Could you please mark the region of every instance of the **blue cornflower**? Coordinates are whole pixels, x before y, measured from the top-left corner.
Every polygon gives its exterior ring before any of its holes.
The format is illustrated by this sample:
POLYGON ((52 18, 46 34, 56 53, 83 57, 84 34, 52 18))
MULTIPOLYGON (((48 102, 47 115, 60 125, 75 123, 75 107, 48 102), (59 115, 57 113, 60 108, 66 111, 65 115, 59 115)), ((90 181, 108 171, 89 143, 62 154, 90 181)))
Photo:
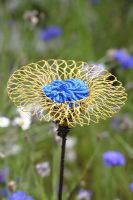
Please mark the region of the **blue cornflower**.
POLYGON ((133 121, 130 115, 127 114, 129 113, 125 114, 121 116, 117 116, 112 119, 112 127, 116 129, 123 130, 128 130, 132 129, 133 125, 132 127, 133 121))
POLYGON ((30 196, 25 193, 26 192, 21 191, 17 191, 17 192, 12 193, 9 198, 9 200, 35 200, 30 196))
POLYGON ((126 59, 121 63, 121 67, 125 69, 133 68, 133 56, 130 55, 126 58, 128 59, 126 59))
POLYGON ((120 129, 121 125, 122 125, 123 121, 122 117, 118 116, 115 116, 117 117, 112 118, 112 126, 113 128, 117 128, 120 129))
POLYGON ((78 194, 77 197, 78 200, 84 200, 82 199, 87 200, 91 200, 92 196, 92 194, 93 194, 91 190, 81 189, 78 194))
POLYGON ((128 55, 129 55, 125 50, 121 49, 117 49, 116 51, 115 49, 114 56, 114 57, 117 61, 122 62, 127 59, 128 55))
POLYGON ((9 173, 9 168, 7 167, 5 168, 0 169, 0 183, 4 182, 8 179, 9 173))
POLYGON ((126 51, 122 49, 119 49, 115 51, 114 55, 114 59, 120 63, 122 68, 126 69, 131 68, 133 68, 133 56, 132 56, 126 52, 126 51))
POLYGON ((46 28, 45 28, 40 31, 40 39, 44 40, 45 41, 49 41, 54 39, 62 35, 63 33, 63 29, 61 27, 57 26, 50 26, 46 28))
POLYGON ((104 153, 103 156, 104 165, 108 167, 120 166, 124 166, 126 163, 126 162, 125 158, 123 154, 117 151, 108 151, 104 153))
POLYGON ((0 195, 3 197, 7 198, 9 194, 9 190, 5 187, 5 188, 0 189, 0 195))
POLYGON ((52 84, 46 85, 43 88, 43 90, 44 94, 48 97, 53 101, 57 102, 58 103, 63 103, 67 101, 76 101, 84 98, 89 96, 89 89, 87 85, 84 81, 81 80, 76 78, 71 78, 73 79, 61 80, 56 80, 51 83, 52 84))
POLYGON ((132 193, 133 191, 133 182, 130 183, 130 189, 132 193))

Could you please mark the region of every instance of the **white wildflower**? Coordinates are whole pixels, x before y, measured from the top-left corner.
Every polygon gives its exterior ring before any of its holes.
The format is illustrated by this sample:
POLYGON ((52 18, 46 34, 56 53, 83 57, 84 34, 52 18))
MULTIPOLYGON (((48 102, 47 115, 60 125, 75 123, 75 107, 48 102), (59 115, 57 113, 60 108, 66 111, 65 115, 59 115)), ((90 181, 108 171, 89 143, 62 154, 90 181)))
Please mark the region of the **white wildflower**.
POLYGON ((0 118, 0 126, 1 128, 5 128, 9 126, 10 124, 10 119, 6 117, 2 116, 0 118))
POLYGON ((17 125, 21 127, 23 129, 21 130, 26 130, 30 128, 31 121, 23 118, 17 117, 13 120, 13 125, 16 126, 17 125))
POLYGON ((77 156, 76 151, 73 149, 69 149, 71 150, 66 150, 66 161, 70 163, 74 162, 76 160, 77 156))
POLYGON ((26 130, 30 128, 31 122, 31 115, 27 114, 28 113, 21 111, 23 110, 17 109, 18 113, 19 113, 20 117, 17 117, 14 119, 12 124, 15 126, 17 125, 21 127, 23 129, 21 130, 26 130))
POLYGON ((0 158, 3 159, 5 158, 5 154, 2 152, 0 152, 0 158))
POLYGON ((68 136, 66 142, 66 149, 71 149, 76 145, 77 141, 78 140, 74 137, 72 137, 68 136))
POLYGON ((76 160, 77 156, 76 152, 74 148, 77 142, 77 139, 74 137, 72 137, 68 136, 66 143, 66 160, 69 162, 74 162, 76 160))
POLYGON ((80 200, 91 200, 92 195, 92 191, 83 189, 81 189, 78 194, 77 199, 80 200))
POLYGON ((50 169, 49 162, 45 161, 47 162, 43 162, 36 165, 36 169, 38 174, 42 177, 44 177, 49 176, 50 172, 50 169))

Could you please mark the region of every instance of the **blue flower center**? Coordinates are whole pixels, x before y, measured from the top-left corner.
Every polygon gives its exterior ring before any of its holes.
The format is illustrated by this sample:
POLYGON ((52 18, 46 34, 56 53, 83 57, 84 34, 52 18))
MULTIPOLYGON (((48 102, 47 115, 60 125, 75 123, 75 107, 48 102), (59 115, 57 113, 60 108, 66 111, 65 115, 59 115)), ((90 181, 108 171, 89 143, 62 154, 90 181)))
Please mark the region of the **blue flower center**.
POLYGON ((52 101, 60 103, 63 103, 67 101, 73 102, 87 97, 89 96, 89 89, 87 84, 83 81, 79 79, 73 78, 72 79, 68 79, 63 81, 64 80, 56 80, 51 83, 51 84, 43 86, 43 90, 44 94, 52 100, 52 101))

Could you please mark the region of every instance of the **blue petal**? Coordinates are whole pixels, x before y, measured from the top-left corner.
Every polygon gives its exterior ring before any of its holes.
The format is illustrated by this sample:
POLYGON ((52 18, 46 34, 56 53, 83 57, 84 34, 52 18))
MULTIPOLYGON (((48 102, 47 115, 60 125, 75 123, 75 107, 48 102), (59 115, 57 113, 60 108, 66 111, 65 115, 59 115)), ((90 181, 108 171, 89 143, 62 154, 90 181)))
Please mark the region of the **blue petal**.
POLYGON ((51 84, 44 86, 43 87, 43 91, 47 97, 48 97, 53 101, 60 103, 64 103, 66 101, 70 101, 70 102, 79 100, 85 98, 89 96, 89 88, 86 83, 79 79, 73 78, 72 79, 68 79, 63 81, 64 80, 56 80, 51 83, 51 84))

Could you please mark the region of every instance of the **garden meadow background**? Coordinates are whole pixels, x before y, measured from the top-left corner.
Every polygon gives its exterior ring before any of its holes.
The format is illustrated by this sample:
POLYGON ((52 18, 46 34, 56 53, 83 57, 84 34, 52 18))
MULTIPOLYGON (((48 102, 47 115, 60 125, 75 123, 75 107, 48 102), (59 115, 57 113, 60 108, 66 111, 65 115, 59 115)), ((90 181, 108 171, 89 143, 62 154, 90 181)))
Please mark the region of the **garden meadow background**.
POLYGON ((67 0, 1 0, 0 3, 0 200, 6 200, 12 192, 20 190, 25 191, 36 200, 56 200, 58 184, 58 179, 60 148, 60 143, 59 139, 56 135, 56 129, 53 124, 37 120, 17 110, 15 106, 9 99, 7 92, 7 82, 11 74, 21 66, 29 63, 44 59, 46 60, 51 58, 58 59, 73 59, 77 61, 81 60, 90 63, 98 64, 118 77, 125 87, 128 94, 128 99, 125 105, 118 114, 111 119, 104 121, 101 120, 99 124, 91 124, 83 127, 77 126, 71 130, 67 142, 65 165, 65 180, 64 185, 63 200, 133 200, 133 97, 133 59, 132 55, 133 51, 133 0, 77 0, 73 1, 67 0), (106 166, 103 156, 108 151, 119 151, 125 158, 124 164, 117 166, 106 166))

